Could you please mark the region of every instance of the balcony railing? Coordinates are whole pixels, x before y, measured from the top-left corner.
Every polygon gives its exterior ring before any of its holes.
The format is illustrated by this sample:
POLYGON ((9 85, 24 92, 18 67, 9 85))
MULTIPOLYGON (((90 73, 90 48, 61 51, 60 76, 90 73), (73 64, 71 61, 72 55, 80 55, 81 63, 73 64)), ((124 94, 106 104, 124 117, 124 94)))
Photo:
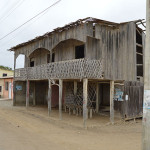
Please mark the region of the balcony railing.
POLYGON ((102 60, 97 60, 79 59, 75 59, 77 60, 72 60, 57 62, 41 65, 33 67, 24 68, 15 70, 15 80, 32 80, 39 79, 37 80, 50 79, 80 79, 84 78, 99 79, 103 78, 102 60))

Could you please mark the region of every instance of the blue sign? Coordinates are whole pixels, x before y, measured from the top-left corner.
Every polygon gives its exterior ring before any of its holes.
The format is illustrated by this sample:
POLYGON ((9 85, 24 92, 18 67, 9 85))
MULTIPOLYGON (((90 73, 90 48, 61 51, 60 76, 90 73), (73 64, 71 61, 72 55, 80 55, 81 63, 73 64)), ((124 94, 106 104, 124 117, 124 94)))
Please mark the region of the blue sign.
POLYGON ((23 90, 22 89, 22 86, 16 86, 16 90, 19 91, 23 90))

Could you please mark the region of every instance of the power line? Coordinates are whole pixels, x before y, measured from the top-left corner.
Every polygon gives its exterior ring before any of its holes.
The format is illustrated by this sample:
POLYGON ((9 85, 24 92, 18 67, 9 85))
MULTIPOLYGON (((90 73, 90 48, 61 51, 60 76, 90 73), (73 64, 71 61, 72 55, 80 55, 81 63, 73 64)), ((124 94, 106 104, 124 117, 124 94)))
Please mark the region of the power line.
POLYGON ((38 18, 37 18, 32 22, 23 28, 22 29, 22 30, 18 32, 10 39, 8 40, 10 41, 4 41, 6 42, 2 43, 1 47, 5 46, 7 44, 9 44, 7 43, 15 39, 17 35, 24 31, 26 31, 24 30, 33 24, 33 23, 39 19, 40 19, 40 18, 41 17, 47 13, 48 11, 49 10, 46 11, 40 16, 38 16, 38 18))
POLYGON ((41 14, 45 12, 52 7, 59 3, 61 0, 59 0, 57 1, 42 11, 27 21, 21 25, 16 28, 15 29, 4 36, 0 38, 0 40, 2 40, 17 30, 32 20, 41 14))
POLYGON ((0 23, 1 23, 13 13, 25 0, 19 0, 14 6, 12 9, 10 9, 6 15, 0 18, 0 23))

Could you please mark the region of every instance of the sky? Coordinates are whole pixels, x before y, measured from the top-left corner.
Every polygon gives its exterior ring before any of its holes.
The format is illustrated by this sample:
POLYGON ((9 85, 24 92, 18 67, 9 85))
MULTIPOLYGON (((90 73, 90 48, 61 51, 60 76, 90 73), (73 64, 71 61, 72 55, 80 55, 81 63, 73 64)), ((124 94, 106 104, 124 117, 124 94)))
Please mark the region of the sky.
MULTIPOLYGON (((12 47, 23 42, 25 42, 34 38, 37 36, 43 35, 44 33, 49 32, 58 27, 61 27, 71 22, 84 18, 88 17, 92 17, 105 20, 119 23, 129 21, 140 19, 145 19, 146 15, 146 0, 61 0, 58 4, 52 7, 45 13, 37 17, 15 32, 4 38, 0 42, 0 65, 7 66, 13 68, 14 64, 14 53, 7 50, 12 47)), ((0 0, 0 8, 1 12, 0 15, 0 39, 31 18, 51 5, 58 0, 0 0)), ((23 61, 23 57, 19 56, 17 60, 17 68, 22 68, 24 63, 23 61)))

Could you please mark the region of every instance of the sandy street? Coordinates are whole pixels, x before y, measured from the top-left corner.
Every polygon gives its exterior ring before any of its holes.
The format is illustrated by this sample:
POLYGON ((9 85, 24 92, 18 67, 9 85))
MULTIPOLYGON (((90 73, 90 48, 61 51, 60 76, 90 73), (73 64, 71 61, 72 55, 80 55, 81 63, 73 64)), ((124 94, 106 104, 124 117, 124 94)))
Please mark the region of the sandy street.
POLYGON ((82 121, 82 117, 72 116, 65 114, 66 118, 68 117, 70 120, 59 121, 55 113, 50 117, 47 116, 47 108, 39 108, 33 107, 28 109, 28 110, 24 107, 12 107, 12 101, 0 101, 0 150, 141 150, 141 120, 138 120, 136 123, 132 121, 124 123, 125 122, 119 122, 114 125, 106 124, 108 125, 97 126, 89 128, 86 130, 75 124, 74 122, 78 123, 78 121, 82 121))

